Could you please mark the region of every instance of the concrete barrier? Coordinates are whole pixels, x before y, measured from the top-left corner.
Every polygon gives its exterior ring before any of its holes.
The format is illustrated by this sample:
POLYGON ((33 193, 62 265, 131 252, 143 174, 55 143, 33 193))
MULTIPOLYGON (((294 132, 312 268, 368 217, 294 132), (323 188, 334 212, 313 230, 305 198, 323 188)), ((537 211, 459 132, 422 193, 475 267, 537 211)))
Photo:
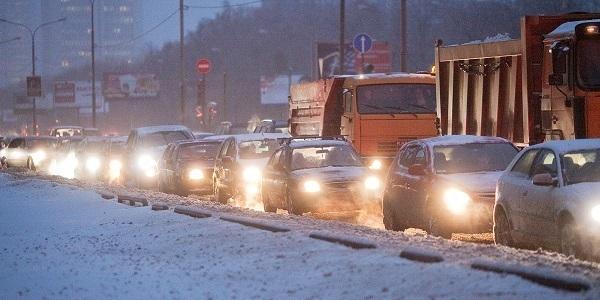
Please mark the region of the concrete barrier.
POLYGON ((117 198, 118 203, 127 203, 132 206, 135 206, 135 203, 139 203, 143 206, 148 206, 148 202, 147 199, 139 197, 137 197, 129 195, 118 195, 117 198))
POLYGON ((436 263, 441 262, 444 260, 442 256, 438 254, 424 249, 412 248, 408 248, 401 251, 400 257, 411 260, 420 262, 429 263, 436 263))
POLYGON ((158 211, 167 210, 169 209, 168 205, 160 203, 156 203, 158 204, 152 204, 151 209, 154 211, 158 211))
POLYGON ((476 261, 471 264, 471 268, 478 270, 486 271, 504 274, 509 274, 519 276, 527 280, 546 286, 558 289, 575 292, 584 291, 590 289, 590 284, 587 282, 578 278, 564 276, 555 273, 547 268, 538 268, 515 265, 511 265, 488 261, 476 261))
POLYGON ((175 213, 182 214, 192 217, 197 218, 207 218, 212 216, 213 215, 209 212, 189 207, 183 206, 176 206, 174 210, 175 213))
POLYGON ((115 197, 115 195, 111 193, 102 191, 97 191, 98 194, 100 194, 100 196, 104 199, 108 200, 116 198, 115 197))
POLYGON ((308 236, 311 238, 339 244, 355 249, 372 249, 376 248, 376 244, 357 238, 347 237, 343 237, 335 236, 323 233, 312 233, 308 236))
POLYGON ((244 218, 227 216, 223 216, 219 219, 226 221, 240 224, 246 226, 273 232, 289 232, 290 229, 273 225, 265 222, 254 220, 248 218, 244 218))

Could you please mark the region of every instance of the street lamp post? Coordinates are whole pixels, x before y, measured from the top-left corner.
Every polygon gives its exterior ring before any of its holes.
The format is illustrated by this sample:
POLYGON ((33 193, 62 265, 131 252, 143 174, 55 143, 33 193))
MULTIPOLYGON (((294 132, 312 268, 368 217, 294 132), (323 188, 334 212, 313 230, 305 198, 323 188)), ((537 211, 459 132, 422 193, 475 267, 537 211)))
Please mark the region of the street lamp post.
MULTIPOLYGON (((32 76, 36 76, 35 69, 35 35, 40 28, 49 25, 56 23, 65 21, 67 19, 64 17, 53 21, 46 22, 39 25, 32 30, 30 27, 24 24, 10 21, 5 19, 0 18, 0 22, 2 22, 22 27, 28 30, 31 37, 31 42, 32 64, 32 76)), ((32 106, 33 112, 33 134, 37 136, 37 127, 36 104, 36 99, 37 98, 33 97, 33 108, 32 106)))
POLYGON ((95 44, 94 9, 94 0, 90 0, 91 4, 91 52, 92 84, 92 127, 96 128, 96 88, 95 83, 96 85, 95 58, 95 44))

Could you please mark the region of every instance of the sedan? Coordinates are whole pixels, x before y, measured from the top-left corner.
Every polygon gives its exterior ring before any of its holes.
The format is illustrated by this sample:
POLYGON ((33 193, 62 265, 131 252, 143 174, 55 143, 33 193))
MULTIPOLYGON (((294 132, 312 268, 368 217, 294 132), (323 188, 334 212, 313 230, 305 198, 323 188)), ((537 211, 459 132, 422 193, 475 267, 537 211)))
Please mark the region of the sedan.
POLYGON ((3 149, 3 154, 6 158, 5 162, 8 167, 26 167, 31 170, 37 170, 41 168, 45 168, 56 150, 58 139, 51 137, 47 137, 28 136, 24 137, 19 137, 12 139, 7 148, 3 149))
POLYGON ((342 138, 334 138, 320 137, 307 139, 298 138, 290 140, 274 153, 265 169, 262 181, 262 195, 264 210, 268 212, 275 212, 278 208, 285 209, 291 214, 316 213, 349 213, 354 214, 374 206, 380 207, 378 199, 380 184, 379 179, 370 172, 350 143, 342 138))
POLYGON ((600 138, 591 140, 551 141, 533 146, 525 150, 515 158, 498 182, 494 218, 494 236, 496 243, 512 246, 533 247, 542 247, 583 258, 600 258, 600 172, 600 138))
POLYGON ((404 145, 399 151, 390 168, 384 193, 383 202, 384 225, 387 229, 402 230, 413 227, 424 229, 431 234, 449 238, 454 232, 463 233, 491 232, 496 181, 518 152, 517 148, 505 139, 493 137, 463 136, 455 136, 451 135, 413 141, 404 145))
POLYGON ((221 144, 222 140, 204 140, 200 141, 182 141, 170 144, 165 151, 158 164, 159 178, 159 191, 186 196, 192 193, 212 192, 212 177, 214 166, 214 161, 218 150, 221 144))

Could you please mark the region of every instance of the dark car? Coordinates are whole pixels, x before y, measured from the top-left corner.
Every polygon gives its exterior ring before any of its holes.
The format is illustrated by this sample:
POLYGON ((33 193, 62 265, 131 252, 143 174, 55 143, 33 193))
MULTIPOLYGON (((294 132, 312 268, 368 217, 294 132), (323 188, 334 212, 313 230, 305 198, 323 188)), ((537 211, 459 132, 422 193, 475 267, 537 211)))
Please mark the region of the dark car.
POLYGON ((380 181, 363 163, 360 157, 351 144, 342 138, 328 137, 320 137, 308 139, 291 139, 273 154, 264 171, 262 182, 262 198, 265 212, 274 212, 279 208, 284 209, 293 214, 300 214, 309 212, 322 213, 357 212, 366 208, 372 204, 378 205, 377 197, 380 186, 380 181))
POLYGON ((502 173, 518 152, 513 144, 502 138, 461 135, 462 136, 444 136, 413 141, 404 145, 399 151, 390 168, 384 191, 383 204, 384 225, 387 229, 402 230, 409 228, 421 228, 432 234, 449 238, 454 232, 463 233, 492 232, 492 211, 494 206, 496 182, 502 173))
POLYGON ((173 143, 168 146, 158 164, 159 178, 159 191, 186 196, 192 193, 199 193, 212 192, 212 178, 215 158, 221 144, 222 140, 204 140, 202 141, 184 141, 173 143))
POLYGON ((124 153, 126 137, 110 137, 90 136, 80 142, 75 152, 78 162, 75 172, 76 178, 96 179, 108 181, 114 181, 120 177, 120 171, 122 167, 122 157, 124 153))
POLYGON ((46 168, 49 164, 50 159, 54 156, 58 141, 56 138, 50 137, 27 136, 25 137, 17 137, 11 140, 7 148, 3 150, 6 158, 5 162, 8 167, 26 167, 33 171, 41 168, 46 168))
POLYGON ((289 133, 289 125, 287 121, 279 120, 263 120, 254 128, 254 133, 289 133))

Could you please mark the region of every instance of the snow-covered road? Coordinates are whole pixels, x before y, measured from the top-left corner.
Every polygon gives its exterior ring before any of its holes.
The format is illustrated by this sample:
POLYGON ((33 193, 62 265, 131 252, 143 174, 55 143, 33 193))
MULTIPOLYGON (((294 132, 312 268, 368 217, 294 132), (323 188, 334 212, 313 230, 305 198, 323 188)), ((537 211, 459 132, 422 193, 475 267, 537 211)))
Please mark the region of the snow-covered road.
POLYGON ((195 298, 232 299, 294 298, 397 299, 598 299, 600 295, 600 270, 597 264, 582 262, 552 254, 449 241, 423 236, 412 236, 336 222, 276 214, 259 213, 203 201, 149 192, 144 194, 153 203, 160 197, 162 202, 192 205, 213 212, 213 217, 197 219, 167 211, 153 211, 148 207, 132 207, 105 200, 90 189, 22 176, 16 177, 0 172, 0 299, 22 298, 27 299, 59 298, 76 299, 120 298, 137 299, 195 298), (512 275, 501 275, 470 269, 467 262, 477 258, 518 262, 526 265, 543 266, 570 276, 578 276, 592 284, 592 289, 586 292, 574 293, 547 288, 512 275), (379 248, 358 250, 310 238, 308 233, 320 231, 347 236, 358 236, 376 243, 379 248), (433 250, 443 255, 446 261, 427 265, 398 257, 401 249, 410 246, 433 250), (252 218, 290 228, 291 232, 275 233, 224 221, 217 217, 225 215, 252 218))

